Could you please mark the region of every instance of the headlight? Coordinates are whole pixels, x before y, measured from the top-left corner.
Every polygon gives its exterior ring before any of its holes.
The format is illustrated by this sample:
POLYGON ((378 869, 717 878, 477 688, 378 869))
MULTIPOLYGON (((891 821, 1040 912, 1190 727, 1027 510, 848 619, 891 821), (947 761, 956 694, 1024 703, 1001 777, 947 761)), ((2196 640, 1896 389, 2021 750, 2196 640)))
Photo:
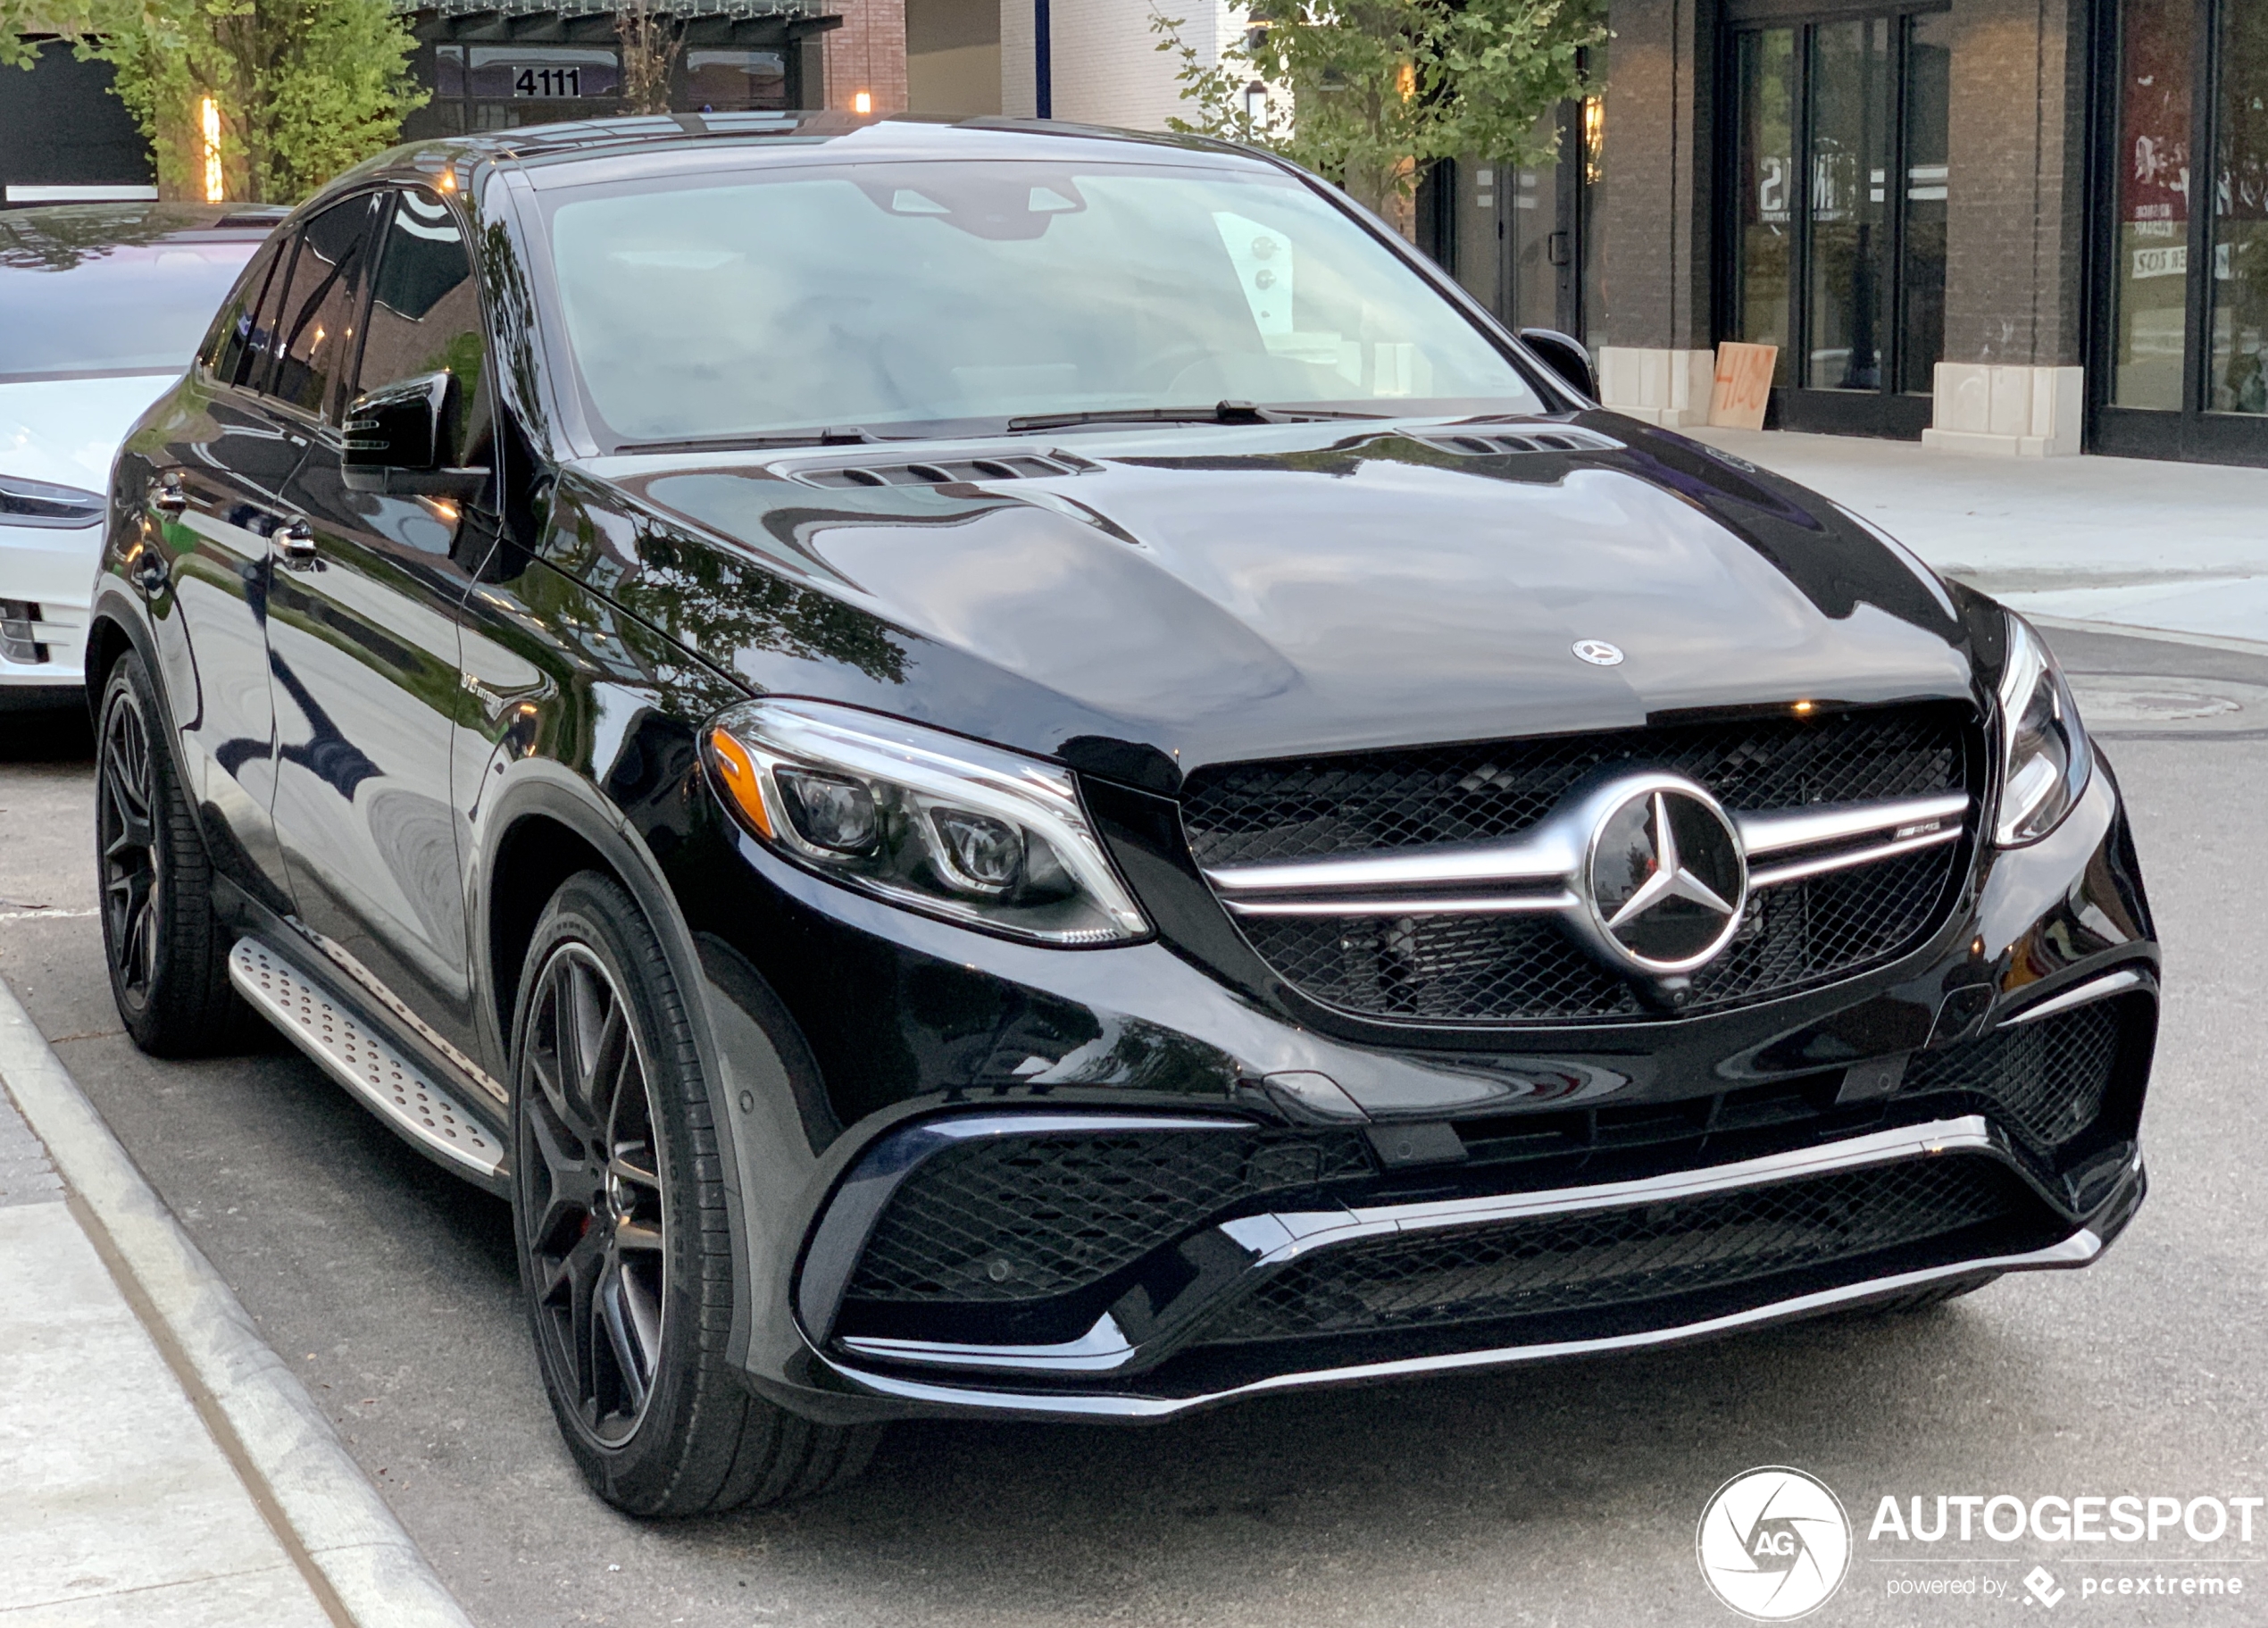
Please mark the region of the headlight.
POLYGON ((1998 689, 2002 766, 2000 804, 1994 839, 2002 847, 2019 847, 2046 837, 2063 821, 2086 789, 2091 773, 2092 754, 2072 692, 2040 636, 2015 614, 2007 612, 2008 647, 1998 689))
POLYGON ((0 474, 0 525, 56 528, 74 528, 92 525, 104 518, 105 503, 101 495, 79 488, 0 474))
POLYGON ((741 822, 768 847, 842 884, 919 911, 1014 937, 1068 948, 1123 943, 1148 935, 1149 925, 1117 876, 1087 820, 1070 772, 1047 763, 857 709, 815 702, 766 699, 735 707, 715 721, 707 734, 710 764, 741 822))

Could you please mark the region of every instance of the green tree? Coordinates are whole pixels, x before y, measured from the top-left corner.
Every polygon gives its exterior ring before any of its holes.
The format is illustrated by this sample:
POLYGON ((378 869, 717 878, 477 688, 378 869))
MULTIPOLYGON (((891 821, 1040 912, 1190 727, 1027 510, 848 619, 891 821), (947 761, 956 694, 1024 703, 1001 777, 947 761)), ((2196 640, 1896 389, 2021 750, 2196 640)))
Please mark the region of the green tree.
POLYGON ((218 113, 223 196, 238 201, 292 202, 398 138, 401 120, 427 99, 407 68, 415 43, 406 23, 386 0, 0 0, 0 64, 29 68, 40 46, 21 37, 35 27, 71 38, 79 56, 113 64, 118 94, 152 145, 163 197, 204 197, 207 150, 201 105, 210 97, 218 113))
POLYGON ((1436 160, 1472 154, 1513 165, 1549 158, 1555 137, 1538 122, 1553 106, 1588 89, 1580 53, 1605 38, 1603 0, 1255 0, 1243 41, 1211 62, 1181 38, 1181 20, 1154 18, 1160 50, 1179 54, 1182 98, 1194 104, 1195 118, 1170 121, 1172 129, 1269 147, 1333 180, 1408 232, 1417 179, 1436 160), (1263 104, 1246 94, 1255 80, 1272 88, 1263 104))

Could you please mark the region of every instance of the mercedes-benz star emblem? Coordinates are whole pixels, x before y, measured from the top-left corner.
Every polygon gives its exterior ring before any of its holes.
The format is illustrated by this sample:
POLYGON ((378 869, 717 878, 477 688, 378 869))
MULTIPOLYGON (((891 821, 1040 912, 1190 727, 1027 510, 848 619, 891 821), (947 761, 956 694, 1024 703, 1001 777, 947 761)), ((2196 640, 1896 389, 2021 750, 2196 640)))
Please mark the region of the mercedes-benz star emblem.
POLYGON ((1594 665, 1609 666, 1620 664, 1625 659, 1624 653, 1619 647, 1605 640, 1586 639, 1576 641, 1572 647, 1572 652, 1579 659, 1594 665))
POLYGON ((1614 956, 1637 970, 1658 976, 1694 972, 1722 951, 1738 931, 1747 896, 1747 863, 1732 822, 1705 789, 1677 777, 1659 776, 1635 787, 1597 819, 1590 840, 1584 880, 1594 925, 1614 956))

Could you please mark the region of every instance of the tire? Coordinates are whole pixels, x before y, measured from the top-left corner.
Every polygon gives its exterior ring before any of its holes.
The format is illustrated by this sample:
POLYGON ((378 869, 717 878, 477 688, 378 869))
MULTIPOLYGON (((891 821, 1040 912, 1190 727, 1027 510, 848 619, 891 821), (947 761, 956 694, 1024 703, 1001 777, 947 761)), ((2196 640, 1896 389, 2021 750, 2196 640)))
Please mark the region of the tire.
POLYGON ((233 938, 213 912, 212 864, 182 787, 154 687, 139 654, 129 650, 113 666, 105 683, 96 724, 96 861, 105 960, 116 1006, 128 1033, 144 1052, 164 1057, 208 1056, 243 1049, 256 1031, 257 1018, 230 984, 226 964, 233 938))
POLYGON ((1986 1272, 1947 1281, 1877 1303, 1863 1309, 1867 1315, 1905 1315, 1929 1309, 1985 1288, 2003 1274, 1997 1272, 1986 1272))
POLYGON ((513 1033, 513 1218, 522 1285, 544 1382, 563 1437, 595 1491, 633 1516, 687 1516, 811 1496, 853 1480, 871 1460, 881 1428, 821 1426, 752 1395, 725 1359, 735 1290, 721 1158, 708 1096, 685 1006, 654 931, 623 888, 611 877, 587 871, 564 882, 543 913, 524 960, 513 1033))

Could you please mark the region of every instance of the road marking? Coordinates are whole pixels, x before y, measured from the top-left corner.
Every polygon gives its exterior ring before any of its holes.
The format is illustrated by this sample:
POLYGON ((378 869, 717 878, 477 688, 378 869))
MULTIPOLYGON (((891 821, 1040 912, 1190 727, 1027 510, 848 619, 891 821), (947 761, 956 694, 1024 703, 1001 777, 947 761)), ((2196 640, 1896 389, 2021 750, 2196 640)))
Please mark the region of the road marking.
POLYGON ((33 909, 0 913, 0 923, 30 920, 57 920, 95 917, 100 914, 99 910, 90 908, 79 910, 33 909))

